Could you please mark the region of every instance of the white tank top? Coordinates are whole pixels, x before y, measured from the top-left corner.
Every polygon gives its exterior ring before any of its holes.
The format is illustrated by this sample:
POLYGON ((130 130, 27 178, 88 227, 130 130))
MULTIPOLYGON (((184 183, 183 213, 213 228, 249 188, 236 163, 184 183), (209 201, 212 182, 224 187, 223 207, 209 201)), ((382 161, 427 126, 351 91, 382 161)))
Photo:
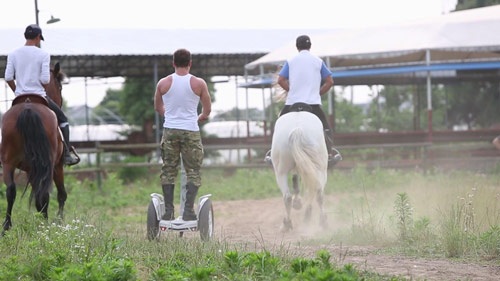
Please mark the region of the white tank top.
POLYGON ((172 83, 170 89, 162 97, 165 108, 165 112, 164 117, 165 121, 163 126, 166 128, 175 129, 179 129, 191 131, 199 131, 198 122, 198 117, 197 108, 199 103, 200 97, 193 92, 190 84, 191 74, 180 76, 175 73, 172 76, 172 83))

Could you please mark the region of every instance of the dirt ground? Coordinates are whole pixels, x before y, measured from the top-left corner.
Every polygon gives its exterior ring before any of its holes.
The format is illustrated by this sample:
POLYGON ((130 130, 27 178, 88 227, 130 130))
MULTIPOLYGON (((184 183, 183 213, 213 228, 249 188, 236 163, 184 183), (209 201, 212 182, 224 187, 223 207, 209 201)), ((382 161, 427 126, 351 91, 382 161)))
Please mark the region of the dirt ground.
POLYGON ((394 276, 402 276, 412 280, 500 280, 500 266, 493 264, 452 261, 445 259, 416 258, 389 254, 380 254, 377 248, 373 246, 349 246, 332 243, 318 244, 312 244, 307 242, 332 230, 332 226, 324 229, 311 225, 319 221, 313 216, 314 222, 307 226, 301 225, 301 219, 294 219, 294 231, 283 234, 279 232, 284 213, 284 207, 281 198, 261 200, 241 200, 221 202, 214 202, 214 214, 216 238, 233 243, 244 243, 251 251, 252 247, 259 249, 265 248, 271 251, 283 249, 308 257, 313 257, 318 250, 324 249, 329 251, 336 262, 341 265, 348 263, 355 264, 358 269, 394 276))

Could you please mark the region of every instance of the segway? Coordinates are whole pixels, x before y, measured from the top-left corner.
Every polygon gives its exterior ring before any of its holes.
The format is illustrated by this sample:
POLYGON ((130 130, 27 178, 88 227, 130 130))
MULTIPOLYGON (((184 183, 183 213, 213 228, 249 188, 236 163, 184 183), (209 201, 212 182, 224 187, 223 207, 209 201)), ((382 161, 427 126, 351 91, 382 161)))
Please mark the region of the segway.
POLYGON ((181 188, 180 199, 181 205, 180 212, 180 216, 173 220, 163 220, 161 219, 165 213, 164 196, 157 193, 151 193, 151 200, 148 207, 147 222, 147 238, 150 240, 159 239, 161 232, 172 231, 178 231, 180 236, 182 237, 184 232, 192 232, 199 231, 201 239, 205 241, 211 240, 214 235, 214 222, 212 202, 210 201, 211 194, 201 196, 198 200, 198 210, 197 215, 198 219, 195 221, 184 221, 182 218, 187 190, 185 186, 187 179, 181 158, 181 188))

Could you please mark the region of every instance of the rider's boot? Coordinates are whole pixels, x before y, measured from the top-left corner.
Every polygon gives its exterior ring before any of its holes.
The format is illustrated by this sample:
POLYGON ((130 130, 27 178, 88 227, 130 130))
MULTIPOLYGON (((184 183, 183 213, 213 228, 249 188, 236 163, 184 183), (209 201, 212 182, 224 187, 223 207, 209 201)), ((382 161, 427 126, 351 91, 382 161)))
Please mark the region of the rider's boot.
POLYGON ((72 157, 70 151, 69 134, 69 125, 65 125, 67 126, 60 127, 61 131, 63 135, 64 141, 64 156, 65 164, 69 166, 74 165, 79 163, 79 160, 72 157))
POLYGON ((190 182, 189 181, 186 185, 187 192, 186 195, 186 200, 184 206, 184 210, 182 220, 187 221, 197 220, 197 217, 195 212, 194 211, 194 202, 198 192, 200 186, 196 186, 190 182))
POLYGON ((333 148, 333 141, 330 130, 328 129, 324 129, 325 142, 327 147, 328 155, 328 167, 332 167, 338 163, 342 158, 340 154, 337 150, 333 148))
POLYGON ((165 210, 165 214, 162 216, 162 220, 174 220, 174 206, 173 202, 174 190, 175 185, 173 184, 162 184, 162 189, 164 197, 165 210))

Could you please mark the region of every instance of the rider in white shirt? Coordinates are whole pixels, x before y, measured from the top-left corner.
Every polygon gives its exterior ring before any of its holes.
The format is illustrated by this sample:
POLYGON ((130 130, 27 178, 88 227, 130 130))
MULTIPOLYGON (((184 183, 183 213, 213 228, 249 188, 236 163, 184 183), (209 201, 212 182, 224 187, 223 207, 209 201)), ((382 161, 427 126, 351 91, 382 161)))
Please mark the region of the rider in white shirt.
MULTIPOLYGON (((285 105, 280 114, 280 116, 291 111, 292 105, 298 103, 305 103, 311 107, 311 112, 317 116, 321 120, 324 129, 325 141, 327 148, 329 161, 333 165, 341 159, 340 156, 336 150, 332 148, 333 144, 333 138, 331 130, 325 115, 321 107, 321 95, 327 93, 334 84, 331 72, 320 58, 310 53, 311 41, 307 35, 301 35, 296 40, 296 46, 299 53, 285 63, 279 74, 278 83, 288 93, 285 105), (339 157, 335 157, 333 150, 339 157)), ((266 161, 270 162, 270 152, 266 157, 266 161)))
POLYGON ((50 55, 40 48, 40 41, 44 39, 41 28, 35 24, 27 26, 24 34, 26 41, 25 45, 8 54, 6 67, 4 76, 7 83, 16 96, 24 94, 37 94, 46 98, 50 109, 54 111, 57 117, 58 123, 63 134, 65 145, 65 164, 70 165, 77 164, 79 161, 71 156, 69 150, 70 146, 69 139, 69 124, 67 118, 59 106, 46 95, 45 86, 49 84, 50 80, 50 55))

